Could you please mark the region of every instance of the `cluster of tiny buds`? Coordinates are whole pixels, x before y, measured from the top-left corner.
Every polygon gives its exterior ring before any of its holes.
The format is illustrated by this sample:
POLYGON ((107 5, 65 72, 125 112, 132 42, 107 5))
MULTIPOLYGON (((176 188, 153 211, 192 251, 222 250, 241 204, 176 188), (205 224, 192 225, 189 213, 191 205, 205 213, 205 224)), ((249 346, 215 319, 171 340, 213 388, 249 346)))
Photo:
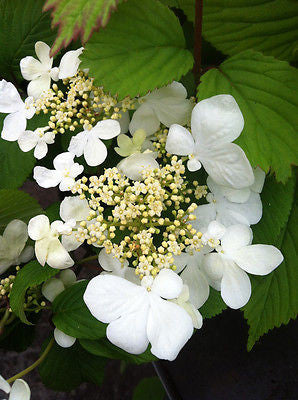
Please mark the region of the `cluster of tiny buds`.
POLYGON ((128 97, 121 101, 105 93, 101 87, 94 86, 94 79, 89 77, 85 72, 80 71, 72 78, 63 80, 64 88, 60 89, 55 82, 51 88, 37 99, 34 104, 38 115, 41 111, 45 114, 50 114, 48 125, 55 134, 64 133, 68 130, 74 132, 78 127, 82 130, 87 129, 91 129, 98 121, 108 119, 114 119, 119 120, 122 116, 124 112, 135 108, 135 100, 128 98, 128 97))
POLYGON ((145 276, 151 276, 155 277, 162 268, 170 268, 175 270, 174 257, 180 254, 187 247, 194 251, 200 251, 202 247, 201 238, 202 234, 192 227, 192 222, 197 218, 193 213, 198 206, 192 202, 189 196, 195 189, 188 189, 183 176, 185 168, 181 160, 173 156, 168 164, 159 169, 147 168, 143 170, 143 181, 131 181, 121 174, 117 168, 106 169, 101 177, 93 176, 88 179, 84 177, 76 182, 72 190, 73 193, 78 193, 81 199, 87 199, 90 207, 90 214, 86 221, 82 221, 75 234, 78 241, 105 247, 107 253, 111 254, 123 263, 127 260, 135 267, 135 272, 141 279, 145 276))

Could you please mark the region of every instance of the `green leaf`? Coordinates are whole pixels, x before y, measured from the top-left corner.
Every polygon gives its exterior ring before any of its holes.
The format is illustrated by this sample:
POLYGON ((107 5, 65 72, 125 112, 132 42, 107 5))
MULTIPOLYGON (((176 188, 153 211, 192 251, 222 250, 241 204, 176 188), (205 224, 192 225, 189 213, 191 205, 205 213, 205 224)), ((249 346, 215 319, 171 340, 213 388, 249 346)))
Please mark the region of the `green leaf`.
MULTIPOLYGON (((25 351, 28 347, 32 345, 34 338, 35 326, 29 326, 22 323, 19 319, 15 319, 12 323, 5 327, 4 332, 0 336, 0 348, 7 350, 21 352, 25 351)), ((39 314, 35 314, 33 317, 37 320, 39 314)))
POLYGON ((158 377, 151 377, 149 378, 145 378, 140 381, 134 390, 132 400, 163 400, 165 397, 165 391, 158 377))
POLYGON ((199 310, 203 317, 203 319, 210 318, 211 318, 219 314, 228 307, 226 305, 223 301, 221 297, 220 292, 217 291, 212 288, 210 288, 210 294, 207 301, 206 302, 199 310))
MULTIPOLYGON (((71 348, 63 348, 55 343, 45 359, 39 367, 39 371, 42 381, 47 387, 57 391, 69 391, 75 388, 84 382, 90 382, 100 386, 102 383, 104 376, 104 371, 106 360, 100 357, 92 355, 83 349, 77 341, 71 348)), ((43 349, 48 343, 48 339, 44 344, 43 349)))
POLYGON ((113 95, 118 94, 121 99, 127 96, 133 97, 145 95, 149 91, 167 84, 174 80, 178 80, 192 68, 193 56, 185 47, 185 41, 182 29, 177 18, 170 9, 156 0, 131 0, 126 3, 121 4, 117 13, 113 14, 107 27, 94 35, 86 45, 85 50, 81 57, 83 61, 82 68, 90 68, 90 76, 95 77, 95 83, 102 86, 113 95))
POLYGON ((223 94, 230 94, 234 96, 243 114, 245 123, 244 129, 236 142, 242 147, 253 166, 259 165, 263 170, 268 171, 270 166, 275 173, 278 180, 284 182, 291 176, 291 165, 298 163, 298 154, 296 150, 298 146, 298 138, 296 130, 298 125, 298 99, 297 95, 298 85, 298 71, 291 67, 285 62, 276 60, 272 57, 268 57, 254 51, 246 51, 223 62, 219 67, 210 70, 202 76, 198 91, 199 100, 205 99, 214 95, 223 94))
POLYGON ((287 324, 291 318, 296 318, 298 310, 298 295, 297 291, 298 283, 297 256, 297 234, 298 212, 296 203, 291 208, 295 193, 294 182, 292 178, 285 186, 274 181, 272 176, 264 188, 262 195, 262 199, 264 209, 262 221, 254 228, 254 242, 258 243, 273 244, 281 250, 284 256, 284 261, 277 269, 267 276, 263 277, 253 276, 250 277, 252 284, 252 295, 250 301, 244 308, 244 315, 248 322, 249 326, 249 335, 247 347, 249 351, 259 338, 270 330, 283 324, 287 324))
POLYGON ((0 234, 2 234, 5 228, 10 221, 14 219, 19 219, 27 223, 31 218, 43 212, 39 205, 37 201, 28 194, 18 190, 0 189, 0 234))
POLYGON ((38 285, 42 283, 48 279, 56 275, 59 271, 58 269, 54 269, 46 265, 42 266, 36 261, 32 261, 25 265, 18 273, 15 280, 11 291, 10 298, 10 306, 13 312, 19 317, 21 321, 29 325, 32 325, 32 323, 28 321, 24 311, 24 302, 26 291, 31 287, 38 285))
POLYGON ((37 41, 45 41, 48 45, 52 43, 55 34, 50 27, 50 19, 48 13, 42 13, 43 0, 0 0, 0 24, 1 28, 0 33, 0 73, 1 77, 14 82, 16 76, 21 78, 19 63, 22 58, 28 56, 35 56, 35 51, 34 46, 37 41))
POLYGON ((83 300, 83 296, 87 286, 88 282, 87 280, 76 283, 68 288, 56 297, 52 305, 53 313, 53 321, 57 328, 69 335, 77 338, 96 339, 105 337, 106 325, 100 322, 92 316, 83 300))
POLYGON ((59 32, 51 50, 53 54, 57 53, 62 47, 67 47, 70 42, 80 36, 83 44, 89 39, 89 38, 94 30, 97 30, 102 27, 106 26, 111 14, 116 8, 120 0, 47 0, 45 5, 44 10, 48 10, 53 9, 52 14, 52 26, 59 26, 59 32))
POLYGON ((47 208, 46 208, 44 212, 48 217, 51 223, 52 222, 60 219, 60 206, 61 202, 56 202, 52 204, 47 208))
POLYGON ((115 359, 120 359, 131 363, 140 364, 157 360, 157 359, 151 352, 149 347, 143 354, 137 355, 131 354, 115 346, 110 342, 109 342, 107 338, 102 338, 98 340, 94 340, 82 339, 80 341, 81 345, 83 346, 85 350, 93 354, 108 358, 115 359))

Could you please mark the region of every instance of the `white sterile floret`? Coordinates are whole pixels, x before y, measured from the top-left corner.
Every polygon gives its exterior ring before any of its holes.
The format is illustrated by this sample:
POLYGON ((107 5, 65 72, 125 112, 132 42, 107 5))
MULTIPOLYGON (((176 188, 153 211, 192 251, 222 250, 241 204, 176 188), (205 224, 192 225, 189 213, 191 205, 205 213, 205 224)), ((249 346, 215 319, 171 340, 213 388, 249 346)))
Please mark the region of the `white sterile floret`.
POLYGON ((59 73, 58 78, 60 79, 64 79, 73 77, 77 73, 80 62, 79 56, 81 55, 84 49, 83 47, 79 48, 79 49, 66 52, 62 58, 61 59, 59 67, 59 73))
POLYGON ((20 60, 20 66, 21 72, 25 80, 30 81, 27 88, 28 95, 37 98, 45 91, 46 91, 50 88, 51 80, 58 81, 59 68, 52 68, 53 63, 53 59, 50 55, 50 47, 45 43, 41 41, 35 42, 35 52, 37 56, 38 60, 31 56, 28 56, 20 60))
POLYGON ((7 226, 4 231, 2 236, 0 236, 0 274, 6 271, 10 266, 25 263, 33 257, 34 253, 33 247, 29 246, 25 247, 28 237, 28 230, 27 226, 23 221, 19 220, 12 220, 7 226))
POLYGON ((76 235, 76 231, 80 226, 80 222, 85 220, 89 217, 90 209, 87 199, 80 199, 80 196, 76 196, 72 197, 65 197, 60 206, 60 216, 62 220, 66 223, 70 222, 71 224, 74 220, 73 229, 68 234, 62 235, 62 243, 67 251, 72 251, 78 248, 82 243, 77 239, 76 235))
POLYGON ((54 142, 55 134, 51 131, 47 131, 51 128, 48 127, 38 128, 34 131, 27 130, 23 133, 22 133, 18 139, 18 144, 20 148, 23 152, 28 152, 34 148, 34 157, 38 159, 45 157, 48 151, 48 144, 53 144, 54 142))
POLYGON ((27 383, 24 380, 20 379, 16 379, 12 385, 12 387, 0 374, 0 390, 4 391, 5 393, 9 394, 8 400, 30 400, 31 396, 31 392, 29 387, 27 383))
POLYGON ((189 156, 189 160, 187 164, 189 171, 195 171, 200 169, 202 164, 206 171, 216 183, 239 189, 253 184, 254 180, 253 172, 249 162, 243 150, 237 145, 231 142, 238 138, 244 126, 244 120, 241 112, 234 98, 229 95, 217 95, 198 103, 193 109, 191 119, 191 133, 182 126, 175 124, 170 127, 166 144, 166 150, 171 154, 175 154, 183 156, 189 156))
POLYGON ((143 180, 144 176, 142 175, 142 171, 147 168, 155 169, 160 167, 156 160, 157 154, 154 152, 148 150, 142 153, 135 153, 123 159, 117 166, 118 170, 130 179, 137 181, 143 180))
POLYGON ((173 124, 178 124, 185 125, 189 120, 193 104, 191 100, 187 99, 187 92, 185 88, 181 83, 175 81, 163 88, 157 89, 143 97, 139 101, 141 104, 134 113, 129 126, 130 133, 134 133, 137 129, 144 129, 147 135, 150 136, 157 132, 160 127, 160 122, 169 128, 173 124))
POLYGON ((172 361, 176 358, 179 352, 192 335, 193 331, 193 322, 188 313, 180 306, 166 300, 178 298, 183 288, 183 281, 174 271, 166 269, 161 271, 154 280, 150 291, 144 287, 136 285, 123 278, 109 274, 99 275, 90 281, 84 295, 84 300, 92 315, 100 321, 109 324, 106 331, 107 337, 113 344, 132 354, 142 354, 151 342, 151 352, 159 358, 172 361))
POLYGON ((68 152, 64 152, 55 157, 53 164, 55 169, 51 170, 44 167, 38 166, 34 168, 33 172, 33 176, 39 186, 46 188, 58 186, 61 191, 66 191, 71 190, 75 182, 75 178, 83 172, 84 168, 83 166, 79 164, 74 162, 74 155, 68 152))
POLYGON ((229 307, 236 309, 243 307, 249 300, 251 293, 251 285, 248 273, 256 275, 266 275, 273 271, 283 260, 283 255, 277 248, 271 245, 256 244, 252 245, 252 231, 248 226, 242 225, 234 225, 227 228, 221 240, 221 246, 216 249, 218 253, 210 253, 205 256, 203 261, 203 265, 205 272, 209 278, 209 282, 216 290, 220 290, 222 298, 229 307))
POLYGON ((46 263, 53 268, 64 269, 73 266, 74 262, 59 240, 59 236, 65 232, 64 227, 64 223, 61 221, 54 221, 51 225, 47 216, 43 215, 38 215, 30 220, 28 226, 28 231, 29 237, 35 241, 35 253, 38 261, 42 266, 46 263))
POLYGON ((119 122, 111 119, 107 120, 99 121, 95 126, 88 129, 87 125, 84 125, 84 130, 71 138, 70 144, 67 150, 78 157, 83 155, 88 165, 93 166, 97 166, 103 163, 107 156, 107 150, 106 146, 101 139, 106 140, 111 139, 119 135, 121 130, 119 122))
POLYGON ((61 271, 58 277, 53 277, 49 279, 43 284, 42 289, 42 293, 43 295, 48 301, 53 302, 55 298, 67 288, 74 284, 76 281, 76 276, 75 274, 72 270, 69 269, 61 271))
POLYGON ((21 98, 17 90, 14 85, 10 82, 6 82, 4 79, 0 81, 0 113, 8 113, 3 122, 3 128, 1 134, 2 139, 9 141, 16 141, 20 136, 26 130, 27 120, 32 118, 35 113, 35 109, 33 105, 33 97, 28 97, 24 102, 21 98))
POLYGON ((199 205, 194 211, 194 215, 196 216, 196 220, 191 222, 194 228, 202 232, 205 232, 210 222, 215 220, 227 227, 236 224, 252 225, 258 223, 262 216, 262 202, 259 194, 251 190, 248 200, 242 203, 234 202, 229 201, 222 193, 222 186, 217 185, 209 176, 207 179, 207 185, 211 191, 206 198, 209 204, 199 205))

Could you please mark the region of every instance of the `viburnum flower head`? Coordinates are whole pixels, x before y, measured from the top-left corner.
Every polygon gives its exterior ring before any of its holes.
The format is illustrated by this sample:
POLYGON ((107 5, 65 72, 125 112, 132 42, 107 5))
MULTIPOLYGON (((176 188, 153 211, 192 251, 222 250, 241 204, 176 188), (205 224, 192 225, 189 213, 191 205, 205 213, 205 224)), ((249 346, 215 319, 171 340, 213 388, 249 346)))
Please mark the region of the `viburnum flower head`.
POLYGON ((23 77, 30 82, 27 88, 28 95, 37 98, 45 91, 49 90, 51 83, 51 79, 56 81, 74 76, 77 72, 80 61, 78 57, 83 52, 83 48, 67 52, 62 58, 59 67, 52 67, 53 63, 53 59, 50 55, 50 47, 45 43, 39 40, 35 45, 35 50, 38 60, 31 56, 28 56, 20 60, 20 67, 23 77))
POLYGON ((189 160, 187 166, 190 171, 196 171, 200 169, 202 164, 206 171, 216 183, 238 189, 252 185, 254 181, 254 177, 252 169, 248 160, 243 150, 237 145, 231 142, 238 138, 244 126, 244 120, 241 112, 234 98, 229 95, 217 95, 205 100, 200 101, 193 109, 191 119, 191 133, 185 128, 179 125, 175 124, 170 127, 166 144, 166 150, 171 154, 176 154, 182 156, 189 156, 189 160))
POLYGON ((111 119, 100 121, 94 126, 90 128, 86 125, 84 126, 84 130, 71 138, 70 144, 68 148, 68 151, 78 157, 83 155, 86 161, 89 166, 97 166, 103 163, 107 156, 107 150, 106 146, 101 139, 106 140, 111 139, 119 135, 121 131, 119 122, 111 119))
POLYGON ((251 285, 248 273, 255 275, 267 275, 280 265, 283 260, 283 255, 277 248, 271 245, 257 244, 252 244, 252 231, 248 226, 239 224, 228 227, 221 239, 221 245, 216 248, 216 252, 205 255, 203 262, 203 267, 205 272, 209 278, 209 282, 216 290, 220 290, 222 298, 229 307, 236 309, 243 307, 249 300, 251 293, 251 285))
POLYGON ((33 176, 39 186, 46 188, 58 186, 61 191, 67 191, 71 189, 75 182, 75 178, 83 172, 84 168, 83 166, 79 164, 74 162, 74 155, 68 152, 64 152, 55 157, 53 164, 55 169, 51 170, 41 166, 36 166, 33 171, 33 176))
POLYGON ((151 352, 160 359, 174 360, 181 349, 193 334, 193 320, 185 309, 167 300, 178 298, 183 288, 182 278, 170 269, 162 269, 154 280, 149 292, 146 287, 134 284, 123 278, 109 274, 100 275, 90 280, 84 295, 84 300, 92 315, 101 322, 109 324, 106 331, 107 337, 113 344, 132 354, 142 354, 151 342, 151 352))
POLYGON ((23 152, 28 152, 34 148, 34 157, 38 159, 45 157, 48 151, 48 144, 54 144, 55 134, 51 131, 47 131, 51 128, 48 127, 38 128, 34 131, 25 130, 24 134, 23 132, 18 139, 18 144, 20 148, 23 152))
POLYGON ((31 396, 31 392, 29 387, 27 383, 24 380, 20 379, 16 379, 12 385, 12 387, 0 374, 0 390, 4 391, 5 393, 9 394, 8 400, 30 400, 31 396))
POLYGON ((31 259, 34 255, 34 251, 32 246, 25 246, 27 242, 28 238, 28 230, 27 226, 23 221, 19 220, 12 220, 6 227, 4 231, 2 236, 0 236, 0 274, 6 271, 10 266, 25 263, 31 259))
POLYGON ((54 221, 51 225, 48 218, 46 215, 38 215, 30 220, 28 226, 28 231, 29 237, 35 241, 35 252, 37 260, 43 267, 46 263, 53 268, 64 269, 73 266, 74 262, 59 240, 59 236, 69 232, 69 226, 61 221, 54 221))
POLYGON ((10 82, 6 82, 4 79, 0 81, 0 112, 10 114, 5 117, 3 124, 3 128, 1 134, 2 139, 9 141, 16 141, 20 136, 26 129, 27 119, 31 119, 35 113, 35 109, 33 105, 33 97, 28 97, 24 102, 22 99, 14 85, 10 82))
POLYGON ((140 105, 133 115, 129 127, 130 132, 133 133, 139 129, 144 129, 148 137, 157 132, 160 127, 160 122, 169 128, 173 124, 178 124, 185 125, 189 120, 193 104, 191 100, 187 99, 187 92, 185 88, 181 83, 174 81, 169 85, 153 91, 140 99, 140 105))

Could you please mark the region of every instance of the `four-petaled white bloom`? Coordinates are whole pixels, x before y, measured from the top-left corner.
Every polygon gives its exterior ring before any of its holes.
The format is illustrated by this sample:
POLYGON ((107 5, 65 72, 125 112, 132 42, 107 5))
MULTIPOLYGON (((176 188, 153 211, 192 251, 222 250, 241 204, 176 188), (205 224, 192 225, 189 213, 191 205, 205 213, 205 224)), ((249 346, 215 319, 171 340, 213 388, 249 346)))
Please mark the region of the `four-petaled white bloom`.
POLYGON ((243 150, 237 145, 231 142, 238 138, 244 126, 244 120, 241 112, 234 98, 229 95, 217 95, 198 103, 193 109, 191 119, 191 133, 185 128, 179 125, 175 124, 170 127, 166 144, 166 149, 169 153, 184 156, 189 156, 189 160, 187 164, 189 171, 195 171, 200 169, 202 164, 206 171, 216 183, 239 189, 253 184, 254 180, 253 172, 249 162, 243 150))
POLYGON ((6 227, 3 233, 3 236, 0 236, 0 274, 6 271, 10 266, 25 263, 33 257, 34 253, 33 247, 29 246, 25 247, 28 237, 28 230, 27 226, 23 221, 19 220, 12 220, 6 227))
POLYGON ((109 274, 99 275, 90 281, 84 295, 84 300, 92 315, 100 321, 109 324, 106 331, 108 339, 115 345, 132 354, 142 354, 151 342, 151 352, 160 359, 174 360, 181 349, 193 334, 193 322, 188 313, 180 306, 166 300, 178 298, 181 293, 183 286, 182 279, 172 270, 164 269, 156 276, 149 292, 145 287, 136 285, 120 277, 109 274))
POLYGON ((207 179, 207 185, 211 191, 206 198, 209 204, 200 205, 195 209, 194 214, 197 218, 192 224, 194 228, 204 233, 211 221, 216 220, 226 227, 237 224, 241 224, 250 225, 258 223, 262 215, 262 203, 259 194, 251 190, 248 200, 242 203, 230 202, 222 193, 222 187, 218 185, 209 177, 207 179))
POLYGON ((28 152, 34 148, 34 157, 38 159, 42 159, 47 154, 48 150, 48 144, 53 144, 54 142, 55 135, 52 131, 48 132, 50 128, 48 127, 38 128, 34 131, 27 130, 23 133, 22 133, 18 139, 18 143, 20 148, 23 152, 28 152))
POLYGON ((75 182, 75 178, 83 172, 84 168, 83 166, 79 164, 74 162, 74 154, 68 152, 64 152, 55 157, 53 163, 55 170, 51 170, 44 167, 39 166, 35 167, 33 172, 33 176, 39 186, 46 188, 58 186, 61 191, 67 191, 71 189, 75 182))
POLYGON ((28 97, 24 102, 21 98, 17 90, 14 85, 10 82, 4 81, 4 79, 0 81, 0 112, 10 114, 5 117, 3 124, 3 129, 1 133, 1 137, 5 140, 10 141, 14 141, 18 140, 19 136, 26 130, 27 120, 32 118, 35 113, 35 109, 33 105, 33 97, 28 97))
POLYGON ((137 110, 134 113, 129 126, 130 133, 134 133, 137 129, 144 129, 147 135, 150 136, 154 134, 160 127, 160 122, 169 128, 173 124, 178 124, 185 125, 189 120, 193 104, 187 97, 187 91, 181 83, 175 81, 163 88, 157 89, 140 99, 141 104, 137 110))
POLYGON ((107 156, 107 150, 106 146, 101 139, 106 140, 111 139, 119 135, 121 130, 119 122, 115 120, 110 119, 108 120, 99 121, 92 129, 88 130, 86 126, 84 126, 84 130, 71 138, 70 144, 67 150, 78 157, 83 155, 88 165, 93 166, 97 166, 103 163, 107 156))
POLYGON ((44 266, 46 262, 51 268, 64 269, 73 266, 74 262, 59 240, 59 236, 65 232, 64 222, 60 221, 54 221, 51 225, 48 218, 46 215, 38 215, 30 220, 28 226, 28 233, 31 239, 35 240, 35 251, 36 257, 39 263, 44 266))
POLYGON ((159 165, 156 160, 157 154, 154 152, 148 150, 142 153, 135 153, 121 160, 117 167, 119 170, 121 172, 130 179, 137 181, 144 179, 142 175, 142 170, 143 170, 149 167, 153 169, 159 168, 159 165))
POLYGON ((283 257, 280 251, 275 247, 271 245, 256 244, 252 245, 252 231, 247 225, 234 225, 227 228, 221 240, 221 247, 216 248, 217 252, 205 255, 203 262, 203 267, 210 280, 209 282, 216 290, 220 290, 222 298, 229 307, 236 309, 243 307, 249 300, 251 293, 251 285, 249 277, 246 272, 256 275, 266 275, 273 271, 283 261, 283 257))
POLYGON ((0 390, 4 391, 5 393, 9 394, 8 400, 30 400, 31 396, 31 392, 29 387, 27 383, 24 380, 20 379, 16 379, 12 385, 12 387, 0 374, 0 390))

